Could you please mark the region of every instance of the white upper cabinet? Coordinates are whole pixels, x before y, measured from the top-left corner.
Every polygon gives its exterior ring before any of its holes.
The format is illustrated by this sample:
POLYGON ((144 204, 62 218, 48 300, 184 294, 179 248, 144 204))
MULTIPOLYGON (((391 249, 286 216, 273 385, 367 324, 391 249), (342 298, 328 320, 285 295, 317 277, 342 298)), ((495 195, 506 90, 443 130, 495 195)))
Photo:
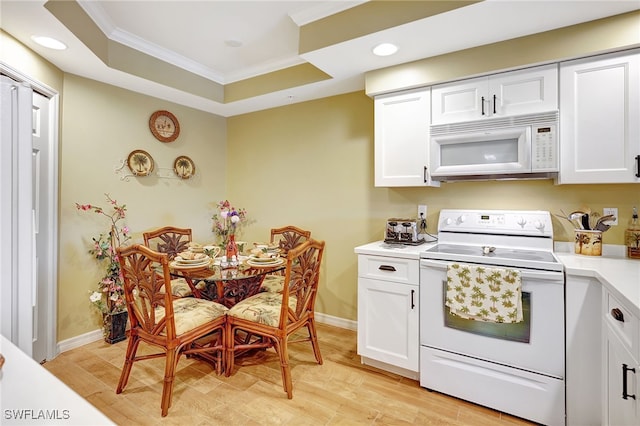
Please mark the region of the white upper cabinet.
POLYGON ((640 50, 628 51, 565 62, 560 64, 560 163, 559 183, 625 183, 640 182, 640 62, 640 50))
POLYGON ((375 117, 375 186, 386 187, 411 186, 439 186, 439 182, 432 182, 428 171, 429 157, 430 88, 422 88, 417 90, 378 96, 374 99, 375 117))
POLYGON ((479 120, 487 118, 528 114, 558 110, 558 64, 551 64, 543 66, 535 67, 433 86, 432 91, 432 125, 479 120))

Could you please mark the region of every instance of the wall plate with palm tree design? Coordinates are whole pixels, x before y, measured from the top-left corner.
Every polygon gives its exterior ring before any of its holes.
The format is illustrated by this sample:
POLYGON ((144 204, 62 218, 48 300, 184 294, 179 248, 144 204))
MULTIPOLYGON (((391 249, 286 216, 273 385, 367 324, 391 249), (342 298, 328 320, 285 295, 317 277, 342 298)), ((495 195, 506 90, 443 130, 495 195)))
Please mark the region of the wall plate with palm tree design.
POLYGON ((177 176, 183 179, 188 179, 192 177, 195 173, 196 168, 194 163, 189 157, 185 156, 180 156, 175 159, 174 164, 174 170, 177 176))
POLYGON ((148 176, 153 171, 154 167, 154 161, 152 157, 146 151, 140 150, 133 150, 129 155, 127 159, 127 165, 131 171, 135 176, 148 176))

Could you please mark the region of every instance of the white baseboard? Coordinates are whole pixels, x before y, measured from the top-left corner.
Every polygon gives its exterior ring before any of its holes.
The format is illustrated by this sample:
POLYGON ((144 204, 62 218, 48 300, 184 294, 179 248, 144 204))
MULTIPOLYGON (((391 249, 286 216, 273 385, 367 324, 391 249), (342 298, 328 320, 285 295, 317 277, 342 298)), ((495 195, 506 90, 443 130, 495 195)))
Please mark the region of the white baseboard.
POLYGON ((58 350, 58 354, 93 342, 103 339, 103 334, 101 328, 93 331, 58 342, 57 348, 58 350))
POLYGON ((315 315, 317 322, 342 328, 352 330, 357 330, 357 321, 350 320, 333 316, 326 314, 316 312, 315 315))
MULTIPOLYGON (((88 344, 103 339, 102 329, 98 329, 69 339, 58 342, 57 347, 57 354, 88 344)), ((337 317, 321 313, 316 313, 315 317, 318 322, 321 323, 351 330, 357 330, 357 322, 355 321, 337 317)))

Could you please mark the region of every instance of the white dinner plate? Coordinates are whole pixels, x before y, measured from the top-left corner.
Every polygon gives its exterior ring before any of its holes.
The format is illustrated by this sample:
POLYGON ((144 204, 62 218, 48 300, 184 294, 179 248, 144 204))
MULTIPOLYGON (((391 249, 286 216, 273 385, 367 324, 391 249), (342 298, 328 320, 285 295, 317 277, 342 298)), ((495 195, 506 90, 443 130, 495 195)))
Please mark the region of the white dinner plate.
POLYGON ((284 263, 284 259, 282 258, 277 258, 267 262, 262 262, 264 261, 256 262, 255 263, 254 259, 249 259, 245 262, 250 266, 263 267, 272 266, 276 266, 284 263))
POLYGON ((210 260, 209 256, 196 259, 183 259, 182 257, 178 256, 174 258, 174 260, 177 264, 190 265, 201 264, 206 263, 210 260))
POLYGON ((275 260, 279 259, 279 257, 278 256, 268 257, 258 257, 254 255, 250 255, 248 259, 256 263, 269 263, 274 261, 275 260))
POLYGON ((206 259, 205 261, 200 263, 194 264, 183 264, 178 262, 174 260, 174 261, 170 262, 170 266, 175 269, 192 269, 203 268, 209 266, 211 259, 206 259))

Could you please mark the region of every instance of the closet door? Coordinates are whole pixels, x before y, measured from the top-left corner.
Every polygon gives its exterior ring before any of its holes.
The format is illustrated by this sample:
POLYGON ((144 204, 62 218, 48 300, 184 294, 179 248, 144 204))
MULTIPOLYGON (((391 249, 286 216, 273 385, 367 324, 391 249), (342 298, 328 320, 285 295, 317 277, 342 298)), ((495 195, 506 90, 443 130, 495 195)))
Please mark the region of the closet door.
POLYGON ((35 304, 33 297, 35 255, 33 249, 34 242, 31 192, 32 184, 32 91, 28 86, 18 83, 7 77, 1 75, 0 114, 1 119, 0 148, 0 307, 1 332, 28 355, 32 356, 33 322, 32 308, 35 304))

